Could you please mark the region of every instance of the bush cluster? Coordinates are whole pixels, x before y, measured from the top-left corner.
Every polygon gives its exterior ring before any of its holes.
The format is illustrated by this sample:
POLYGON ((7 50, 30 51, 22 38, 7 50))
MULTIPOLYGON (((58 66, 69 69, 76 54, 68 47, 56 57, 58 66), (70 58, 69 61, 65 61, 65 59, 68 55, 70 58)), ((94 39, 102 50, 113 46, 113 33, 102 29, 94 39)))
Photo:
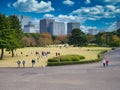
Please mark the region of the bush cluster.
POLYGON ((48 60, 47 65, 50 66, 54 66, 67 65, 80 64, 90 63, 97 62, 102 60, 103 54, 107 52, 107 50, 105 50, 101 51, 98 55, 98 59, 90 60, 82 60, 80 59, 85 59, 85 57, 84 56, 76 55, 66 55, 62 56, 49 59, 48 60))
POLYGON ((80 61, 81 59, 85 59, 85 57, 80 55, 62 55, 64 56, 56 57, 48 59, 48 62, 69 62, 80 61))

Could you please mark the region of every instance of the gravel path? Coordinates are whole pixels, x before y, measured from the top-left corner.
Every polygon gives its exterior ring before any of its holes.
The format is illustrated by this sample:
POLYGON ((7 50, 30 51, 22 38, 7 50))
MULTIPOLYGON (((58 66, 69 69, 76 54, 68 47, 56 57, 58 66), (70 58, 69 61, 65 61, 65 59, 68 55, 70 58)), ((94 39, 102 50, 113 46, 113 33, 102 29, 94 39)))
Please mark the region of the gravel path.
POLYGON ((0 68, 0 90, 120 90, 120 49, 116 49, 116 50, 106 53, 105 56, 106 57, 109 59, 109 66, 104 68, 102 66, 102 62, 90 64, 78 65, 59 66, 52 67, 38 68, 0 68))

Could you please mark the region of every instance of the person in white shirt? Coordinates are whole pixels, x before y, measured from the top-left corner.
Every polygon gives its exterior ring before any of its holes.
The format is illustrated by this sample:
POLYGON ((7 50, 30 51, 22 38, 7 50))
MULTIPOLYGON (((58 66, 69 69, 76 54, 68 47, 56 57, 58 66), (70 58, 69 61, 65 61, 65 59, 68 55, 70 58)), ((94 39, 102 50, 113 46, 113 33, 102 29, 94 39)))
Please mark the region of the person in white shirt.
POLYGON ((107 60, 103 59, 103 67, 107 66, 106 65, 106 61, 107 60))

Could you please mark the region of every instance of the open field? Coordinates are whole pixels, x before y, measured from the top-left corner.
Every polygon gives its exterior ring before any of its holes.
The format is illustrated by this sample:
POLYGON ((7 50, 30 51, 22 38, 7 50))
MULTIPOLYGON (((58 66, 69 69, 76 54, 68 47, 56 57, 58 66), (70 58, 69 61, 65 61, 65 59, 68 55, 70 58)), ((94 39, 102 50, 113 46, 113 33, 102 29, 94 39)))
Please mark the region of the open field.
MULTIPOLYGON (((36 60, 35 68, 36 67, 40 67, 47 64, 46 63, 46 62, 48 59, 49 58, 55 57, 56 54, 55 53, 57 52, 61 54, 61 55, 72 54, 77 54, 85 56, 86 60, 96 59, 97 58, 97 54, 102 50, 110 50, 110 48, 98 47, 81 47, 83 48, 79 47, 66 47, 68 48, 64 47, 61 48, 57 47, 29 47, 27 48, 17 49, 15 52, 15 57, 12 58, 10 53, 9 55, 9 52, 5 51, 4 58, 4 59, 0 61, 0 67, 17 67, 17 60, 23 61, 24 59, 26 62, 26 67, 30 67, 32 66, 31 64, 31 60, 34 59, 36 60), (46 57, 44 56, 45 57, 41 57, 39 58, 41 59, 37 60, 38 57, 35 53, 36 51, 40 53, 40 57, 41 56, 41 53, 42 51, 49 52, 51 53, 46 57), (23 54, 20 53, 22 52, 23 54), (26 56, 27 55, 29 56, 26 56)), ((22 68, 22 65, 21 66, 22 68)))

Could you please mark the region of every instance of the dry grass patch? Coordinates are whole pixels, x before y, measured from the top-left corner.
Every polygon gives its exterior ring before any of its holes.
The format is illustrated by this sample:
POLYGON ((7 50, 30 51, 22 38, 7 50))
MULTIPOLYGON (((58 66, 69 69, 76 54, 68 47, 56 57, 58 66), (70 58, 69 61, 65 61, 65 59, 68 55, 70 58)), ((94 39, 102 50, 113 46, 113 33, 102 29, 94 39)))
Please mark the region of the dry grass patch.
POLYGON ((85 56, 85 58, 86 60, 97 59, 97 57, 98 53, 102 50, 110 50, 110 48, 98 47, 81 47, 83 48, 79 47, 67 47, 69 48, 62 47, 61 49, 57 47, 44 47, 46 48, 42 47, 27 47, 29 48, 24 48, 16 50, 15 53, 15 57, 12 58, 10 53, 9 55, 9 52, 5 51, 4 59, 2 60, 0 60, 0 67, 17 67, 17 60, 23 61, 24 59, 26 62, 26 67, 30 67, 32 66, 31 61, 33 59, 37 60, 36 61, 35 67, 40 67, 44 65, 46 65, 46 60, 47 62, 48 58, 51 58, 56 56, 56 52, 60 53, 61 55, 72 54, 76 54, 80 55, 85 56), (42 51, 48 52, 52 53, 47 56, 48 57, 43 56, 45 57, 40 57, 39 61, 38 59, 37 61, 38 56, 35 53, 36 51, 40 53, 40 56, 42 51), (23 52, 23 54, 20 53, 23 52), (26 56, 27 55, 29 56, 26 56))

